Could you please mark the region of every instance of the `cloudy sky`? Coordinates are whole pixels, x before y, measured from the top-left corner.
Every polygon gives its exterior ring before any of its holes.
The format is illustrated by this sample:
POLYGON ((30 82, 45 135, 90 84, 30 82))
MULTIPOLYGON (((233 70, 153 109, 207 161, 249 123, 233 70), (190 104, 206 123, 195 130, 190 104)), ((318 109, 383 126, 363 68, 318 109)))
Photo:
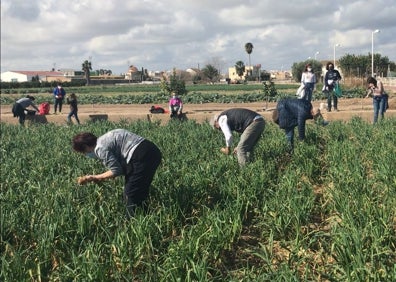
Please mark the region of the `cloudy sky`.
POLYGON ((333 60, 335 43, 341 45, 335 48, 337 58, 346 54, 371 54, 372 32, 378 28, 380 32, 374 34, 374 52, 386 56, 392 61, 396 61, 396 0, 335 0, 331 1, 317 0, 254 0, 126 0, 1 0, 1 71, 18 70, 44 70, 69 68, 79 70, 84 60, 91 59, 93 69, 110 69, 115 74, 125 73, 129 64, 151 71, 203 67, 209 63, 219 67, 223 72, 240 60, 249 65, 249 58, 244 47, 248 41, 255 46, 250 57, 252 65, 259 64, 266 70, 288 70, 293 63, 315 57, 319 60, 333 60))

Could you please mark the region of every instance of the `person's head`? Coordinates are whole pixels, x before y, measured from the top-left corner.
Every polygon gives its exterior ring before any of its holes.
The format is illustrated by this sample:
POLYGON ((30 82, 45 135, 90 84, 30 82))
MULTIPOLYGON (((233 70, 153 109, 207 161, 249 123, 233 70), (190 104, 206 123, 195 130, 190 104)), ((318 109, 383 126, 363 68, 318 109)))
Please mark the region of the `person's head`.
POLYGON ((76 97, 75 93, 71 93, 70 96, 70 98, 75 99, 76 99, 76 97))
POLYGON ((215 114, 211 119, 209 123, 210 123, 211 126, 215 129, 219 129, 220 127, 218 123, 218 116, 219 118, 218 114, 215 114))
POLYGON ((311 114, 313 117, 313 118, 315 121, 321 117, 322 117, 322 115, 320 109, 321 108, 316 108, 312 107, 311 110, 311 114))
POLYGON ((93 134, 89 132, 83 132, 74 136, 72 140, 72 146, 73 150, 79 153, 85 154, 93 151, 96 145, 97 139, 97 137, 93 134))
POLYGON ((326 65, 326 70, 334 70, 334 64, 332 62, 328 62, 326 65))
POLYGON ((311 64, 307 64, 305 67, 305 71, 307 71, 311 72, 312 70, 312 65, 311 64))
POLYGON ((367 80, 368 88, 377 87, 377 80, 373 77, 369 77, 367 80))
POLYGON ((177 95, 175 91, 173 91, 172 93, 171 91, 171 95, 173 98, 177 97, 177 95))
POLYGON ((33 101, 36 99, 32 96, 30 95, 27 95, 26 98, 28 98, 33 101))
POLYGON ((58 88, 62 88, 62 86, 59 82, 57 85, 58 88))

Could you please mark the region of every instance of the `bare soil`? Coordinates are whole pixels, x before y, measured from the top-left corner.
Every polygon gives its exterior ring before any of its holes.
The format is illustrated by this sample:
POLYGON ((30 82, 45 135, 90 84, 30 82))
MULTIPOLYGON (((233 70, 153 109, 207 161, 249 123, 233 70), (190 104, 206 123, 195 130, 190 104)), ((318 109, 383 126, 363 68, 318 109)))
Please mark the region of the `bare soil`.
MULTIPOLYGON (((149 111, 151 105, 145 104, 130 104, 126 105, 102 104, 96 104, 94 105, 79 105, 78 115, 82 124, 91 120, 105 119, 112 121, 127 120, 131 121, 138 120, 148 120, 153 121, 160 120, 165 123, 170 120, 169 114, 151 114, 149 111)), ((185 104, 184 109, 187 119, 195 120, 199 123, 209 120, 213 115, 226 109, 240 107, 247 108, 258 112, 265 117, 267 121, 271 121, 272 110, 276 107, 276 103, 257 102, 253 103, 244 103, 222 104, 217 103, 197 104, 185 104)), ((355 98, 353 99, 339 99, 338 106, 339 112, 333 112, 322 111, 325 119, 331 121, 338 120, 347 121, 356 116, 368 122, 372 122, 373 116, 372 98, 355 98)), ((66 124, 67 116, 69 109, 69 105, 64 105, 63 110, 61 114, 53 114, 53 105, 51 105, 51 114, 43 116, 37 116, 29 117, 30 122, 47 123, 66 124)), ((17 124, 18 120, 14 118, 11 111, 12 105, 1 105, 1 122, 17 124)), ((396 97, 390 97, 389 102, 389 108, 384 116, 388 117, 396 117, 396 97)), ((326 103, 325 100, 312 102, 315 108, 319 108, 321 103, 326 103)), ((161 107, 167 110, 167 105, 162 103, 161 107)))

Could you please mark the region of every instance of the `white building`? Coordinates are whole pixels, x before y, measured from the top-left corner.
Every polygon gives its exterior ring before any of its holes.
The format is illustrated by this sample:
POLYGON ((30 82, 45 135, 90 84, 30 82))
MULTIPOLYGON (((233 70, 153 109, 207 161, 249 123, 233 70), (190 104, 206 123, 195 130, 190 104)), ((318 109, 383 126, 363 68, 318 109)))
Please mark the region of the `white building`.
POLYGON ((64 74, 64 73, 57 71, 7 71, 2 73, 1 74, 1 81, 4 82, 28 82, 32 81, 33 78, 38 78, 39 81, 47 81, 45 82, 54 81, 66 81, 67 79, 64 74))

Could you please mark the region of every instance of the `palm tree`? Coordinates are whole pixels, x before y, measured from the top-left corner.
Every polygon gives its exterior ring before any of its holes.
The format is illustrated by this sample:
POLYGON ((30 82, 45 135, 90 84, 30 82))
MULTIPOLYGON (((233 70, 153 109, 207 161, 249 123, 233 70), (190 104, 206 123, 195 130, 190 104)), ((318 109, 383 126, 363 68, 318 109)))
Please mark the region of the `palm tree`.
POLYGON ((241 79, 245 71, 245 66, 243 62, 241 61, 237 61, 235 65, 235 69, 237 74, 241 79))
POLYGON ((253 49, 253 44, 249 42, 245 44, 245 50, 248 54, 249 58, 249 63, 250 75, 252 75, 251 63, 250 58, 250 54, 252 53, 253 49))
POLYGON ((210 81, 212 83, 217 79, 219 75, 219 71, 212 65, 211 64, 207 64, 202 70, 202 74, 203 73, 205 77, 207 77, 210 81))
POLYGON ((85 60, 82 64, 82 71, 84 71, 84 73, 86 81, 86 85, 89 85, 90 83, 90 72, 92 69, 91 62, 87 60, 85 60))

